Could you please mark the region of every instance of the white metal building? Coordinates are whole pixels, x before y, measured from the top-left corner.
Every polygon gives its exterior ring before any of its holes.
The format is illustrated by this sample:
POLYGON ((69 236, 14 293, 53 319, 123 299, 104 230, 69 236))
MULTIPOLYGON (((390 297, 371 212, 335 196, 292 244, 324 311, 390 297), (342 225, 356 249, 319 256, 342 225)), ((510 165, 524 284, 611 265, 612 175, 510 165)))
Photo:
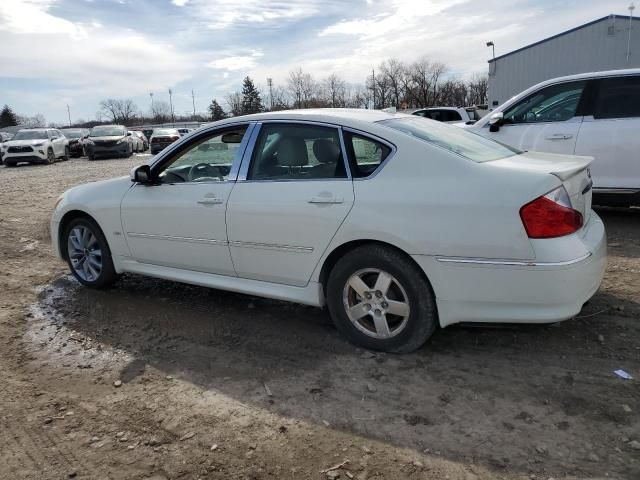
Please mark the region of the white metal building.
POLYGON ((529 87, 542 81, 561 76, 588 72, 640 67, 640 18, 612 14, 497 57, 489 61, 489 77, 488 86, 489 108, 493 108, 529 87))

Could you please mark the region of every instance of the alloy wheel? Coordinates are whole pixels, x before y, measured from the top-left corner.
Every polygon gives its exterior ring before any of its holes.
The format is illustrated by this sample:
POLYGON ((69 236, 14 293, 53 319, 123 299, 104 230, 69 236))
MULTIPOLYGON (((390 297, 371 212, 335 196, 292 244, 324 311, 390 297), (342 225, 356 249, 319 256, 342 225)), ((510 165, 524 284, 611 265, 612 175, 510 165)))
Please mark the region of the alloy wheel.
POLYGON ((90 229, 81 225, 76 225, 69 233, 67 245, 69 258, 73 269, 79 277, 88 282, 93 282, 97 280, 101 274, 103 266, 102 259, 102 252, 98 241, 96 237, 90 229))
POLYGON ((405 290, 397 279, 385 271, 371 268, 358 271, 349 278, 343 290, 343 304, 349 319, 357 329, 367 335, 377 339, 387 339, 398 335, 406 326, 409 319, 410 309, 408 297, 405 290))

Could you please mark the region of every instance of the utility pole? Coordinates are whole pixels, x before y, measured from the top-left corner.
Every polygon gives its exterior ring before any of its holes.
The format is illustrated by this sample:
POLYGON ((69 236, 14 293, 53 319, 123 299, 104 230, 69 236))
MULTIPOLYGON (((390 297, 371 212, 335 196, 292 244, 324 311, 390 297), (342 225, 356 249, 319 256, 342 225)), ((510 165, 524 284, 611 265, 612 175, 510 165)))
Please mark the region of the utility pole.
POLYGON ((195 120, 196 112, 195 103, 194 90, 192 89, 192 94, 193 112, 193 120, 195 120))
POLYGON ((373 103, 373 109, 377 108, 376 107, 376 99, 375 80, 375 69, 372 69, 372 83, 373 103))
POLYGON ((267 78, 267 83, 269 88, 270 104, 270 109, 272 112, 273 108, 273 94, 272 90, 273 82, 272 78, 267 78))
POLYGON ((172 122, 175 126, 175 119, 173 106, 172 99, 172 90, 173 89, 169 88, 168 93, 169 93, 170 103, 170 107, 172 122))
POLYGON ((635 8, 635 4, 634 6, 633 1, 628 8, 629 12, 630 12, 629 17, 628 37, 628 41, 626 59, 628 63, 630 55, 631 37, 632 22, 633 16, 633 11, 635 8))
POLYGON ((71 123, 70 108, 68 104, 67 103, 67 107, 68 117, 69 127, 71 127, 71 123))

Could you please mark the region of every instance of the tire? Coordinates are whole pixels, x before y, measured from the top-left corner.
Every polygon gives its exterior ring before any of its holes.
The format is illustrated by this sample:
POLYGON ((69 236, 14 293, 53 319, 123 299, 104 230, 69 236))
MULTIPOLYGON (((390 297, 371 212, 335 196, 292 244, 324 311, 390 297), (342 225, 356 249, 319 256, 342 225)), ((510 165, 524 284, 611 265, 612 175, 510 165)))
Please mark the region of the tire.
POLYGON ((339 260, 330 272, 327 283, 327 302, 330 314, 336 327, 350 342, 368 349, 397 353, 408 353, 421 347, 434 332, 438 324, 436 303, 430 283, 416 264, 405 255, 392 248, 379 245, 366 245, 352 250, 339 260), (353 322, 347 310, 353 306, 355 313, 353 322), (363 294, 358 295, 356 288, 363 294))
POLYGON ((51 164, 55 163, 56 159, 53 149, 49 148, 47 152, 47 158, 45 162, 45 163, 50 164, 51 164))
POLYGON ((16 165, 16 163, 12 162, 5 162, 5 166, 9 168, 17 166, 16 165))
POLYGON ((115 270, 107 241, 97 223, 91 219, 85 217, 81 217, 72 220, 65 226, 62 241, 66 259, 71 272, 80 283, 90 288, 104 288, 110 286, 119 278, 115 270))
POLYGON ((87 155, 88 160, 91 161, 95 160, 95 156, 93 155, 87 155))
POLYGON ((129 146, 125 158, 130 158, 132 156, 133 152, 133 148, 130 144, 129 146))
POLYGON ((63 157, 62 158, 63 161, 68 161, 70 157, 70 150, 68 146, 66 146, 65 149, 65 153, 63 157))

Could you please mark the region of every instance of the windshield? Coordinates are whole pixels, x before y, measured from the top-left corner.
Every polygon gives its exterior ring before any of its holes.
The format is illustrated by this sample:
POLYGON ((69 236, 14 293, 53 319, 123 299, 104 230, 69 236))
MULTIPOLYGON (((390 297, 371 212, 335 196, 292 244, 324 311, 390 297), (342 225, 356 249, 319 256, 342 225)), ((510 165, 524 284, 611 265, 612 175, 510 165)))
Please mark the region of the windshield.
POLYGON ((62 130, 62 131, 65 136, 66 137, 70 139, 75 139, 79 138, 83 135, 82 134, 81 130, 62 130))
POLYGON ((40 140, 40 139, 44 140, 48 139, 46 131, 19 131, 13 138, 12 140, 40 140))
POLYGON ((476 162, 485 162, 500 159, 522 153, 518 150, 486 138, 459 127, 441 123, 414 116, 378 122, 386 126, 440 147, 476 162))
POLYGON ((91 129, 90 137, 111 136, 126 136, 125 130, 119 127, 107 126, 98 126, 91 129))

